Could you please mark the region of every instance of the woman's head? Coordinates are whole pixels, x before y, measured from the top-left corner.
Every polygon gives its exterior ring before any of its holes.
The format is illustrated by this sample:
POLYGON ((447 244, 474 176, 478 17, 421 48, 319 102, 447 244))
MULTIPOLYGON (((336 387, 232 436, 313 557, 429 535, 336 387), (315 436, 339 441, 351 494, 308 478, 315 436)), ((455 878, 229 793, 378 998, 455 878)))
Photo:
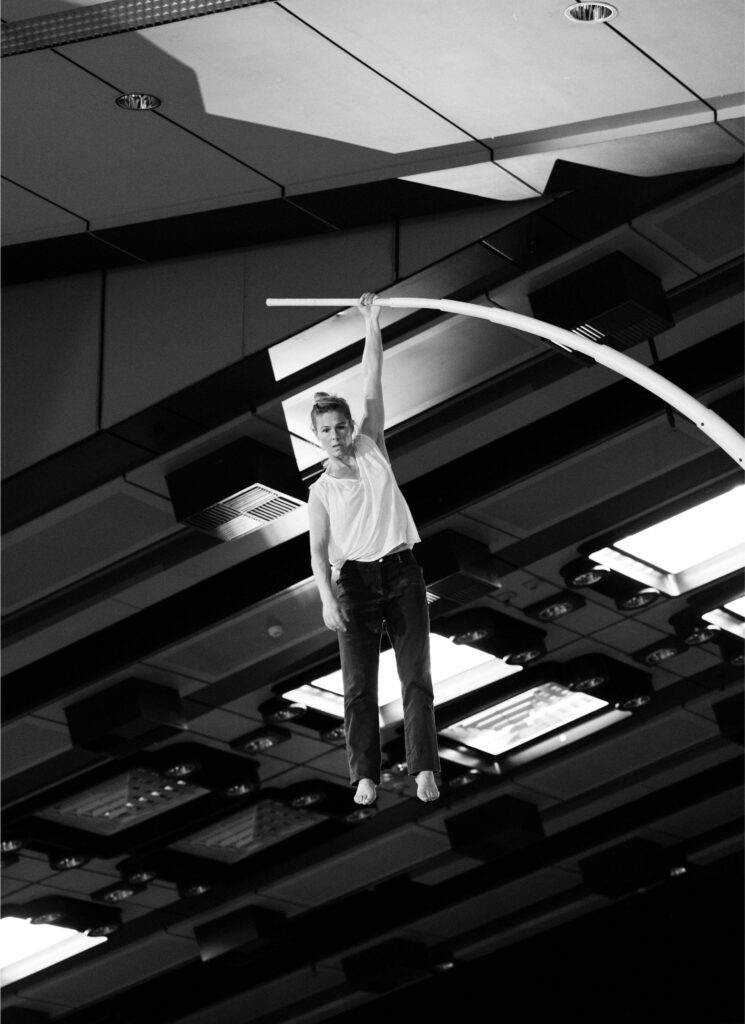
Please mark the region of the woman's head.
POLYGON ((353 421, 348 404, 344 398, 323 392, 317 392, 314 396, 314 402, 311 412, 312 429, 319 442, 329 456, 341 457, 349 453, 352 446, 353 432, 353 421))
POLYGON ((311 412, 311 422, 315 433, 319 415, 331 412, 337 412, 342 414, 351 426, 352 422, 352 418, 348 403, 344 398, 324 392, 316 392, 314 395, 314 403, 311 412))

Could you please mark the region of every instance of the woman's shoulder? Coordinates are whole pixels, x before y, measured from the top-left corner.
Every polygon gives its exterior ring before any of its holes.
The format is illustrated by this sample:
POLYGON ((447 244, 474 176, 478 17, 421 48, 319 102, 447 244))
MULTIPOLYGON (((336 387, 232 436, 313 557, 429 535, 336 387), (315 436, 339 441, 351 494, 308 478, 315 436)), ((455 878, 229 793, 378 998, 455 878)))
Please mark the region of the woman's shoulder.
POLYGON ((369 435, 361 433, 357 435, 357 440, 362 443, 356 447, 357 454, 363 456, 367 455, 372 456, 373 461, 390 467, 390 460, 385 446, 385 442, 383 436, 378 440, 373 439, 369 435))
POLYGON ((308 486, 309 494, 314 494, 319 495, 326 490, 327 487, 328 475, 324 469, 316 479, 308 486))
POLYGON ((365 454, 371 452, 378 452, 381 450, 375 440, 368 435, 363 433, 359 433, 354 437, 355 452, 365 454))

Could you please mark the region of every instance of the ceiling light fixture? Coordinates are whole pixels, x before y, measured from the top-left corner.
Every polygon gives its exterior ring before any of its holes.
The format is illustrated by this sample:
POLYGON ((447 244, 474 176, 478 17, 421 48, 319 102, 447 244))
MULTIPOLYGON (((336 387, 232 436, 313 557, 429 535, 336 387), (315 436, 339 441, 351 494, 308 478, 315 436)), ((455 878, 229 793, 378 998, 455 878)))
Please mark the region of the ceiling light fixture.
POLYGON ((466 717, 440 731, 442 736, 497 757, 585 716, 606 707, 606 702, 588 693, 571 691, 562 685, 549 680, 466 717))
POLYGON ((155 869, 147 866, 137 866, 126 863, 118 867, 122 878, 125 884, 135 886, 145 886, 157 877, 157 873, 155 869))
POLYGON ((89 902, 61 896, 39 898, 22 906, 4 902, 0 924, 0 985, 10 984, 89 949, 103 942, 121 926, 121 913, 118 909, 98 906, 89 902))
POLYGON ((588 545, 588 557, 623 575, 670 596, 678 596, 745 567, 745 544, 741 525, 745 520, 745 485, 739 485, 673 515, 619 538, 598 540, 588 545))
POLYGON ((30 920, 7 916, 0 923, 1 947, 4 951, 1 963, 1 985, 10 984, 63 960, 83 952, 105 941, 105 936, 94 937, 79 933, 75 929, 54 924, 32 924, 30 920))
POLYGON ((575 2, 565 9, 564 14, 569 20, 579 23, 601 23, 611 20, 617 16, 618 12, 616 7, 607 3, 583 2, 575 2))
POLYGON ((633 657, 637 660, 651 667, 655 667, 663 662, 684 652, 687 648, 683 641, 677 638, 669 637, 634 652, 633 657))
POLYGON ((580 595, 566 591, 562 591, 523 609, 526 615, 544 622, 552 622, 585 606, 586 600, 580 595))
POLYGON ((56 871, 62 871, 71 870, 82 866, 87 863, 90 859, 88 855, 81 853, 68 853, 64 854, 49 854, 48 861, 51 868, 56 871))
POLYGON ((691 607, 682 610, 670 617, 669 623, 678 637, 688 646, 697 646, 711 641, 718 630, 717 626, 706 622, 697 610, 691 607))
POLYGON ((561 567, 560 572, 566 586, 574 588, 594 587, 608 575, 609 571, 606 567, 599 565, 593 561, 584 557, 578 557, 561 567))
POLYGON ((146 885, 141 883, 127 882, 128 883, 117 882, 103 888, 91 894, 91 899, 100 901, 107 904, 115 904, 129 899, 139 893, 145 891, 146 885))
POLYGON ((211 891, 212 885, 206 882, 197 881, 189 883, 179 883, 177 889, 179 896, 184 899, 190 899, 198 897, 211 891))
POLYGON ((720 607, 710 609, 702 614, 701 618, 718 628, 726 630, 738 637, 745 638, 745 594, 731 601, 724 602, 720 607))
POLYGON ((161 105, 161 100, 152 94, 135 92, 120 94, 115 101, 121 109, 138 111, 155 109, 161 105))
POLYGON ((377 808, 373 807, 361 807, 345 815, 344 821, 351 824, 356 824, 376 815, 377 813, 377 808))
POLYGON ((247 734, 238 737, 230 742, 231 749, 240 751, 250 754, 260 754, 292 738, 292 733, 288 730, 280 728, 276 727, 264 727, 247 734))
POLYGON ((472 607, 433 620, 431 628, 433 632, 450 638, 454 644, 471 646, 501 659, 509 665, 526 665, 542 657, 546 652, 544 641, 546 631, 487 607, 472 607))
POLYGON ((628 715, 649 703, 654 694, 650 675, 600 655, 587 655, 563 664, 546 664, 530 669, 506 684, 502 681, 471 694, 440 712, 440 752, 443 757, 460 765, 497 774, 529 762, 626 719, 628 715))
POLYGON ((712 639, 719 649, 720 657, 734 667, 742 667, 745 663, 745 642, 742 637, 735 636, 730 632, 724 630, 717 630, 712 639))

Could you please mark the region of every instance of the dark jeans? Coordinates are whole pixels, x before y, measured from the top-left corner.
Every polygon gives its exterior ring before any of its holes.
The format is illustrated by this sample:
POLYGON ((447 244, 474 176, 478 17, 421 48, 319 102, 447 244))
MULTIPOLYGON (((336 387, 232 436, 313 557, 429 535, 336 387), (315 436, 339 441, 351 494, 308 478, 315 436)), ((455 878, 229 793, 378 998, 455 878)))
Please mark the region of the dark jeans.
POLYGON ((411 775, 423 770, 440 771, 434 711, 434 701, 430 667, 429 616, 423 573, 411 551, 406 549, 373 562, 344 562, 337 583, 337 598, 348 615, 347 631, 338 633, 344 689, 346 739, 351 785, 366 777, 380 783, 381 754, 378 695, 378 669, 382 631, 384 624, 394 650, 399 678, 401 682, 407 771, 411 775))

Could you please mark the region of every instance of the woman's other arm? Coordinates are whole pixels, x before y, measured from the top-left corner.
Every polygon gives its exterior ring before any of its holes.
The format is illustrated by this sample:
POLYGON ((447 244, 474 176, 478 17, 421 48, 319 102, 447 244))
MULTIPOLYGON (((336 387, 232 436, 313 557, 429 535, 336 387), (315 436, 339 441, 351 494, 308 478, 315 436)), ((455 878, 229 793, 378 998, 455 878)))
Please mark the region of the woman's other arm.
POLYGON ((311 559, 312 570, 322 603, 324 624, 331 630, 346 631, 346 621, 344 612, 338 602, 332 585, 328 551, 329 543, 329 523, 328 514, 321 500, 311 491, 308 504, 311 559))

